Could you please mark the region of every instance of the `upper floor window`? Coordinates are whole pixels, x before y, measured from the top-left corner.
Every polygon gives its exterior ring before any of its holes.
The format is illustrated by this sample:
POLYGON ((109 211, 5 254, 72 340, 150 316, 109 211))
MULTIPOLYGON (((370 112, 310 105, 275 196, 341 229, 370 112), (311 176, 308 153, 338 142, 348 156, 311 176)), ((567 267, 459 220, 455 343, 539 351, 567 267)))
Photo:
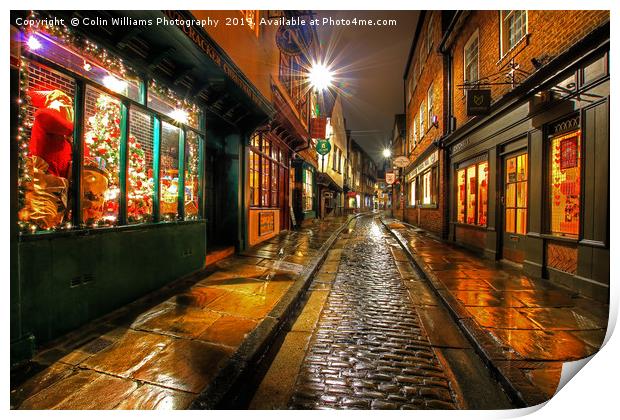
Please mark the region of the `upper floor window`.
POLYGON ((415 146, 417 142, 417 122, 415 118, 415 116, 413 120, 412 140, 410 143, 409 152, 411 152, 415 146))
POLYGON ((419 112, 419 118, 420 134, 420 138, 421 140, 424 136, 425 132, 425 124, 424 126, 425 114, 424 104, 423 101, 420 105, 419 112))
POLYGON ((434 101, 433 96, 434 98, 433 84, 431 84, 428 90, 427 95, 428 120, 429 126, 431 125, 434 114, 434 101))
POLYGON ((511 10, 509 11, 501 11, 501 16, 500 20, 501 30, 502 55, 506 54, 511 49, 527 34, 527 11, 523 10, 511 10))
POLYGON ((432 15, 427 26, 427 54, 431 52, 433 44, 434 21, 433 16, 432 15))
POLYGON ((479 80, 479 40, 478 31, 477 29, 467 42, 464 48, 464 81, 471 83, 475 82, 479 80))
POLYGON ((407 95, 407 102, 408 104, 411 99, 413 91, 413 77, 410 77, 408 82, 407 95))
POLYGON ((309 93, 307 89, 304 89, 305 79, 305 72, 300 56, 289 56, 280 52, 279 78, 293 102, 303 124, 308 124, 310 116, 310 108, 309 93))

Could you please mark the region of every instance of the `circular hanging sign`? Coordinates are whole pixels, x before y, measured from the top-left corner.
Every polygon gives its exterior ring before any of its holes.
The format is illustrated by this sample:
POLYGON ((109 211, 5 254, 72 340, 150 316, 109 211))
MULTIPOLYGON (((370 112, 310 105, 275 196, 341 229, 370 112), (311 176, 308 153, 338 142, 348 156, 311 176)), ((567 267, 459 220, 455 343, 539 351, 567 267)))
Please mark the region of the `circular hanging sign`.
POLYGON ((393 162, 396 167, 402 168, 407 167, 410 163, 409 159, 405 156, 402 156, 402 155, 395 158, 394 158, 393 162))
POLYGON ((316 151, 321 155, 325 155, 329 153, 331 149, 331 145, 328 140, 324 139, 319 139, 316 145, 316 151))
POLYGON ((279 48, 284 54, 296 56, 302 53, 303 48, 308 48, 312 42, 312 36, 308 27, 304 26, 295 26, 286 24, 288 25, 280 25, 276 34, 276 43, 279 48))

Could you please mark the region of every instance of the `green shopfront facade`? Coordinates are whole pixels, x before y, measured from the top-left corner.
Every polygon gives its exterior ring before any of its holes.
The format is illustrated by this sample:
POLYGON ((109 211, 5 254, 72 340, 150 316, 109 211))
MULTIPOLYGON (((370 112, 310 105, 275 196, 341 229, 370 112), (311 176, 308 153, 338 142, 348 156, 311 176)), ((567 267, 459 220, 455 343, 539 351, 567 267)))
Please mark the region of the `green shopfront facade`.
MULTIPOLYGON (((111 34, 92 26, 86 34, 59 27, 28 29, 13 23, 26 13, 12 15, 11 44, 11 162, 11 363, 30 357, 35 347, 136 299, 180 277, 203 268, 208 247, 215 243, 246 247, 244 233, 243 168, 242 150, 254 128, 273 111, 220 49, 202 31, 192 32, 173 26, 132 30, 111 34)), ((110 12, 118 16, 157 18, 161 12, 110 12)), ((98 12, 82 12, 86 16, 97 16, 98 12)))

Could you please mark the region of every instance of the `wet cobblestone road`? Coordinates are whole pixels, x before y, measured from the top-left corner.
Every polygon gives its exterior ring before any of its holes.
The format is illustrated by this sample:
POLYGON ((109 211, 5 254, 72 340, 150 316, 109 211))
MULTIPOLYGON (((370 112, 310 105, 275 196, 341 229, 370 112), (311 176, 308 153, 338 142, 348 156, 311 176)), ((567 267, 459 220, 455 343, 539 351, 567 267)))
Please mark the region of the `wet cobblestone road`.
MULTIPOLYGON (((389 246, 393 240, 377 218, 364 217, 359 219, 344 245, 339 265, 335 264, 332 269, 336 274, 330 293, 310 341, 290 402, 291 408, 434 409, 448 409, 457 408, 455 396, 451 390, 448 377, 433 350, 402 278, 416 273, 399 270, 389 246)), ((316 280, 312 288, 321 288, 316 280)))

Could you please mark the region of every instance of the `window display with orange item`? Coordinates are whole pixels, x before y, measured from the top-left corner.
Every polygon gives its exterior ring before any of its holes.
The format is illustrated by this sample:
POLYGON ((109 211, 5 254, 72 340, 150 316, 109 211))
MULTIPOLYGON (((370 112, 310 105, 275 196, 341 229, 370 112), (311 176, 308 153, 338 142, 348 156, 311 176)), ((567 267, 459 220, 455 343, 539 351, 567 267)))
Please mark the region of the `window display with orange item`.
POLYGON ((505 232, 525 235, 527 228, 527 188, 528 172, 527 163, 528 155, 526 153, 506 159, 505 164, 505 212, 505 232))
POLYGON ((457 181, 457 222, 459 223, 482 226, 487 226, 487 211, 488 205, 487 201, 488 195, 488 162, 485 161, 473 164, 458 170, 456 175, 457 181))
POLYGON ((550 163, 550 233, 554 235, 575 238, 579 236, 580 223, 581 175, 581 130, 551 138, 549 155, 550 163))

